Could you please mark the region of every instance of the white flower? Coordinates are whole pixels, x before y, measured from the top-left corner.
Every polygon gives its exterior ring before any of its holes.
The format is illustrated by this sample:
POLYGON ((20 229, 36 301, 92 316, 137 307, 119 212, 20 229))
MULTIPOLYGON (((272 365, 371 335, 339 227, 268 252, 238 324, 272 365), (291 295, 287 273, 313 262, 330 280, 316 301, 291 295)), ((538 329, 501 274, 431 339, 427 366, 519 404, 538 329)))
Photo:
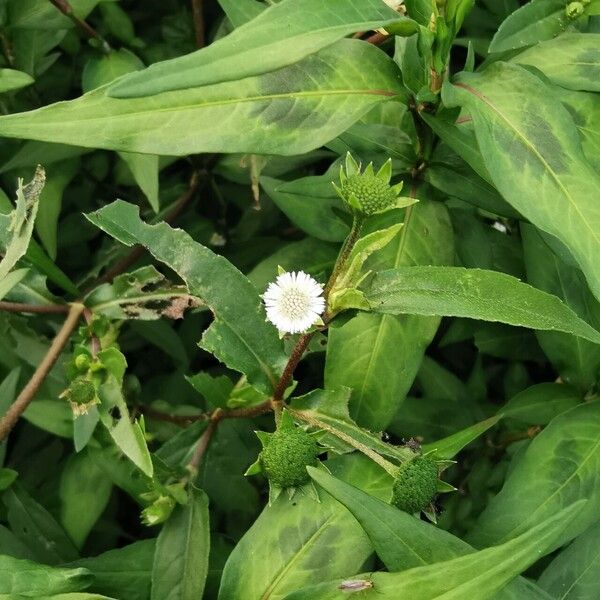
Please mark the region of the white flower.
POLYGON ((274 283, 270 283, 263 296, 268 320, 275 325, 280 332, 289 333, 295 333, 304 332, 314 324, 325 309, 325 300, 322 295, 323 287, 315 279, 300 270, 299 272, 286 272, 279 275, 274 283))

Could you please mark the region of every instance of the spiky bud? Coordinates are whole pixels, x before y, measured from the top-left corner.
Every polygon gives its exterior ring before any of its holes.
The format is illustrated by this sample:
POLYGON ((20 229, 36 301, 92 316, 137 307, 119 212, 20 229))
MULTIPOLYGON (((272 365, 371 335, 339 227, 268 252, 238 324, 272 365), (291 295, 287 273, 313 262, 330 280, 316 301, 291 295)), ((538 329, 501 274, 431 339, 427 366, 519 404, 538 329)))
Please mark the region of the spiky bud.
POLYGON ((269 438, 268 442, 260 454, 260 459, 263 469, 272 485, 282 488, 296 487, 307 483, 310 479, 305 466, 316 465, 319 450, 314 437, 296 426, 286 426, 280 428, 269 438))
POLYGON ((438 468, 436 462, 427 456, 420 456, 403 464, 393 484, 392 504, 401 510, 410 513, 418 512, 425 509, 431 502, 436 494, 438 475, 438 468))
POLYGON ((585 8, 583 2, 571 2, 566 6, 565 11, 566 16, 570 19, 576 19, 583 15, 585 8))
POLYGON ((392 173, 391 160, 387 160, 376 174, 373 168, 373 164, 369 163, 362 174, 360 163, 359 165, 349 152, 346 156, 345 167, 340 168, 340 186, 334 185, 335 189, 347 205, 357 214, 368 216, 386 211, 393 208, 407 205, 399 201, 398 195, 402 187, 402 183, 391 186, 390 181, 392 173))

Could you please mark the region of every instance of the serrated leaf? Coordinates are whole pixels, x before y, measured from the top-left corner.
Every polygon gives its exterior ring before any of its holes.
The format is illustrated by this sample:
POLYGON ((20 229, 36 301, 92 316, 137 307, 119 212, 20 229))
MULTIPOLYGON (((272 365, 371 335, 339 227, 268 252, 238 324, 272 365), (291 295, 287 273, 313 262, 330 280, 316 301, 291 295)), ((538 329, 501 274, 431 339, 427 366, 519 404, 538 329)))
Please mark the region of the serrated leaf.
POLYGON ((86 216, 90 221, 126 245, 143 244, 159 260, 164 262, 186 281, 189 293, 202 299, 215 314, 214 323, 203 333, 202 346, 213 353, 228 366, 245 374, 250 382, 265 393, 270 393, 287 360, 275 328, 266 322, 258 293, 246 277, 224 258, 215 254, 207 248, 195 242, 184 231, 172 229, 166 223, 150 226, 140 220, 137 208, 125 202, 118 201, 86 216))

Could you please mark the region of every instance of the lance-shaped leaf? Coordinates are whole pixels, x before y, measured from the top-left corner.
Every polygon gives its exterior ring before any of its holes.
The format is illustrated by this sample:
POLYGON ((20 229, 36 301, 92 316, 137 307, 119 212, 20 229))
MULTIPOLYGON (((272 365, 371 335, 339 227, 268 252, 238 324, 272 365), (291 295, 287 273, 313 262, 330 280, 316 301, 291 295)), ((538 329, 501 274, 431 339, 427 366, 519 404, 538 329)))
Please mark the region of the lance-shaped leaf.
POLYGON ((414 452, 408 448, 400 447, 384 442, 379 435, 359 427, 349 416, 348 405, 351 389, 341 386, 335 389, 323 390, 316 390, 293 400, 291 413, 296 419, 307 423, 318 430, 325 431, 329 434, 323 442, 339 451, 344 452, 360 447, 373 450, 379 454, 400 462, 413 458, 414 452))
POLYGON ((281 342, 274 327, 265 322, 265 316, 258 293, 250 281, 227 260, 194 241, 187 233, 178 229, 173 229, 164 223, 151 226, 141 221, 137 207, 122 201, 117 201, 87 216, 90 221, 126 245, 141 244, 147 248, 155 258, 165 263, 186 282, 189 293, 205 302, 216 316, 213 324, 204 332, 201 345, 230 367, 245 374, 250 383, 266 393, 270 393, 286 361, 281 342))
POLYGON ((422 267, 404 267, 382 271, 376 274, 364 294, 373 311, 388 314, 413 314, 464 317, 488 321, 494 321, 541 330, 559 331, 572 334, 600 344, 600 333, 580 318, 557 297, 537 289, 509 275, 495 271, 457 267, 444 267, 426 266, 422 267))
POLYGON ((588 503, 573 522, 571 528, 575 536, 597 521, 600 498, 600 400, 583 404, 556 417, 539 435, 535 437, 526 449, 515 457, 508 476, 501 491, 490 500, 468 537, 469 542, 479 546, 501 543, 513 538, 569 505, 577 499, 588 498, 588 503))
POLYGON ((114 319, 130 319, 153 320, 162 316, 175 319, 182 318, 186 309, 199 303, 190 295, 185 286, 174 286, 160 273, 153 266, 149 265, 116 277, 112 284, 104 284, 94 289, 85 299, 86 305, 96 313, 104 314, 114 319))
POLYGON ((20 179, 18 185, 16 207, 9 215, 0 214, 0 249, 4 255, 0 262, 0 281, 3 280, 19 259, 26 253, 33 230, 36 215, 38 210, 39 200, 45 181, 45 173, 42 167, 38 166, 35 173, 33 180, 26 185, 20 179))
POLYGON ((210 547, 210 539, 208 498, 201 489, 191 488, 186 506, 176 506, 172 515, 164 525, 157 540, 152 573, 152 600, 189 600, 202 598, 208 569, 208 559, 210 547))
POLYGON ((535 67, 541 71, 555 84, 572 90, 578 90, 600 92, 600 33, 574 33, 572 34, 564 34, 553 40, 540 43, 528 49, 511 59, 511 62, 535 67))
MULTIPOLYGON (((394 572, 441 562, 475 552, 474 548, 459 538, 446 531, 427 522, 415 518, 411 515, 319 469, 308 467, 309 474, 320 486, 348 509, 360 524, 369 537, 377 554, 389 571, 394 572)), ((509 584, 495 596, 495 600, 545 600, 546 595, 525 579, 519 578, 509 584)))
POLYGON ((470 113, 483 159, 495 186, 509 203, 540 229, 556 237, 566 245, 582 269, 593 292, 600 298, 600 205, 597 201, 597 191, 600 186, 600 177, 584 158, 577 129, 567 110, 549 91, 548 87, 537 77, 520 66, 499 62, 491 65, 480 73, 461 73, 455 78, 454 85, 445 84, 442 95, 446 105, 455 106, 460 105, 470 113))
POLYGON ((154 154, 179 156, 203 152, 230 152, 291 155, 307 152, 333 139, 377 104, 403 94, 398 68, 380 49, 359 40, 341 40, 335 44, 288 67, 246 79, 157 94, 151 98, 116 99, 108 96, 104 86, 72 101, 59 103, 34 111, 0 117, 0 136, 52 141, 81 146, 154 154))
MULTIPOLYGON (((467 598, 471 600, 486 600, 493 597, 513 578, 565 540, 574 537, 567 529, 586 503, 584 499, 559 512, 515 539, 503 544, 445 561, 396 573, 379 572, 354 576, 354 580, 370 580, 371 586, 365 590, 362 596, 369 599, 395 600, 406 597, 412 600, 457 600, 467 598)), ((348 598, 341 581, 332 581, 307 588, 286 596, 286 600, 307 600, 315 598, 322 600, 341 600, 348 598)))
POLYGON ((326 5, 320 0, 285 0, 270 7, 248 23, 237 28, 231 34, 196 52, 170 60, 157 63, 139 73, 131 74, 111 86, 107 94, 121 98, 148 96, 167 91, 184 89, 240 79, 268 72, 290 65, 352 33, 382 27, 401 18, 396 12, 380 0, 328 0, 326 5))

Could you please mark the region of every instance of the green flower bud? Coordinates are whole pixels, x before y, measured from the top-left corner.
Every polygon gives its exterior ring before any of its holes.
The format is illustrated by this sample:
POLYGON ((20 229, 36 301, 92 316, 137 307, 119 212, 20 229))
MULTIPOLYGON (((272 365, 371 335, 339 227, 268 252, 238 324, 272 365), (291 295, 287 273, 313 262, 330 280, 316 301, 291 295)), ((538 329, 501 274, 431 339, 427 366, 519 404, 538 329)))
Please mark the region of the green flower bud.
POLYGON ((75 357, 74 362, 76 369, 81 372, 85 372, 89 369, 90 365, 90 360, 88 356, 84 354, 80 354, 75 357))
POLYGON ((430 504, 436 494, 437 489, 438 469, 436 462, 428 457, 419 456, 401 466, 393 486, 392 504, 401 510, 410 513, 420 512, 430 504))
POLYGON ((96 390, 94 384, 86 378, 80 377, 71 382, 71 384, 68 393, 69 400, 73 403, 80 405, 88 404, 96 399, 96 390))
POLYGON ((340 186, 334 186, 339 195, 350 208, 356 213, 367 216, 383 212, 392 208, 407 204, 398 204, 398 195, 402 187, 402 183, 390 186, 392 170, 390 159, 375 173, 371 162, 361 174, 360 166, 348 152, 346 157, 345 168, 340 168, 340 186))
POLYGON ((317 444, 314 438, 302 429, 293 426, 279 428, 269 439, 267 444, 260 454, 260 460, 263 468, 271 484, 283 488, 300 486, 311 480, 305 466, 316 464, 319 452, 317 444))
POLYGON ((575 19, 581 16, 584 12, 585 8, 583 2, 571 2, 566 6, 565 11, 566 16, 570 19, 575 19))
POLYGON ((141 516, 142 523, 148 526, 151 526, 159 524, 167 520, 171 514, 176 503, 174 499, 170 496, 161 495, 149 506, 142 511, 141 516))

